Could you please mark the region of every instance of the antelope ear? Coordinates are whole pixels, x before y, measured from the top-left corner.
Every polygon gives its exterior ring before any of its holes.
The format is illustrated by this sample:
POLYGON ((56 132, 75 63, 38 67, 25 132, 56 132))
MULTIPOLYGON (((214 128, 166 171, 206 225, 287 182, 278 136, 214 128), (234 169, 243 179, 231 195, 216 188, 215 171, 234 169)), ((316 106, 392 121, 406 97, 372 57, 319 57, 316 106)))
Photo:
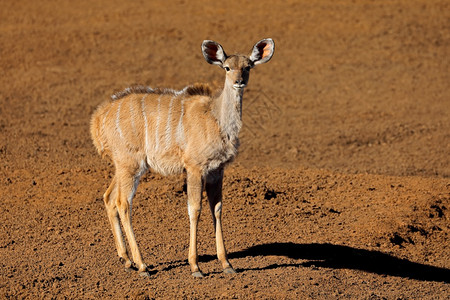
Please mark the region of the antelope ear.
POLYGON ((225 61, 227 57, 221 45, 216 42, 209 40, 204 40, 202 44, 202 52, 205 59, 208 63, 217 65, 222 66, 222 65, 225 61))
POLYGON ((273 56, 274 50, 275 47, 274 42, 271 38, 267 38, 260 41, 256 43, 252 50, 252 52, 250 56, 250 60, 256 65, 268 62, 271 58, 273 56))

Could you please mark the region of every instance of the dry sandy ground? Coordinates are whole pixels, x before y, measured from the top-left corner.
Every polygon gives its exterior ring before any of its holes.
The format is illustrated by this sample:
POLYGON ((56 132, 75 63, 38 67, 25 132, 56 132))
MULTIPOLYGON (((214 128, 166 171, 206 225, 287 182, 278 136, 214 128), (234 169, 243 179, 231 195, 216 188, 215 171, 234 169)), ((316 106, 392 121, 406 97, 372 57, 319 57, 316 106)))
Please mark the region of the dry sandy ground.
POLYGON ((217 2, 185 1, 3 1, 0 13, 0 239, 0 298, 238 298, 289 299, 322 298, 394 299, 442 299, 450 297, 449 201, 450 197, 450 3, 446 1, 278 1, 229 1, 217 2), (199 233, 200 264, 207 277, 200 280, 191 278, 187 262, 188 224, 183 176, 164 178, 151 173, 143 178, 135 200, 133 221, 138 242, 152 274, 148 280, 124 271, 118 259, 101 197, 113 173, 111 164, 97 155, 89 137, 89 120, 94 108, 112 94, 134 83, 179 89, 194 82, 209 82, 220 89, 224 72, 204 61, 199 47, 204 39, 217 40, 229 52, 247 52, 256 41, 267 36, 275 39, 276 51, 272 61, 253 70, 244 99, 242 146, 237 162, 226 170, 224 193, 224 234, 231 261, 238 272, 235 276, 224 276, 216 259, 213 231, 208 211, 204 210, 199 233))

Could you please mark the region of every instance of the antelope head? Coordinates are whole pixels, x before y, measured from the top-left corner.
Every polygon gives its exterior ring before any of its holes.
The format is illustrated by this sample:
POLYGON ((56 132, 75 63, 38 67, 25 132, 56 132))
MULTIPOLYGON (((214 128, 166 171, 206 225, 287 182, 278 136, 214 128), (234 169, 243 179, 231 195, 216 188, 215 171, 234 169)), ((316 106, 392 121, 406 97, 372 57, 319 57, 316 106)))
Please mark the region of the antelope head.
POLYGON ((243 90, 248 84, 250 70, 256 65, 268 62, 271 58, 274 52, 274 41, 269 38, 260 41, 255 44, 249 56, 237 54, 228 56, 223 49, 223 48, 219 43, 209 40, 205 40, 202 45, 202 52, 207 62, 211 64, 218 65, 226 71, 225 87, 231 87, 239 91, 243 90))

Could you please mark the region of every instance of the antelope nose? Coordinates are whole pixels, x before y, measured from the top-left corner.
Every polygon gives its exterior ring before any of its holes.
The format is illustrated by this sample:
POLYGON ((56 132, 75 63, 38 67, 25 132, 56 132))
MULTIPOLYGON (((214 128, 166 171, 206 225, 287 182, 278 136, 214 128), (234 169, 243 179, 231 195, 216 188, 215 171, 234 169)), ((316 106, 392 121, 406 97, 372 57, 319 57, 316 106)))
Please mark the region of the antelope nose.
POLYGON ((233 87, 237 89, 241 89, 245 87, 246 85, 246 83, 244 79, 242 78, 237 80, 236 80, 234 84, 233 83, 233 87))

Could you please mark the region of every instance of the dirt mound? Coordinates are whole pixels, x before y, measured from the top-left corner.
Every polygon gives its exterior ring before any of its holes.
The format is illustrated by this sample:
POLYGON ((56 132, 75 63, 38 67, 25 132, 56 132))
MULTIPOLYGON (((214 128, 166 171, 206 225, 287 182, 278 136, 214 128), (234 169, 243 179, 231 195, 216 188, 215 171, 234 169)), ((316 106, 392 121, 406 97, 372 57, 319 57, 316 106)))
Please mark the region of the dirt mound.
POLYGON ((314 4, 309 1, 289 1, 281 3, 229 1, 208 6, 198 0, 167 6, 167 2, 130 3, 105 1, 49 2, 24 1, 4 3, 0 12, 0 67, 0 212, 0 298, 269 298, 293 299, 316 298, 449 298, 450 259, 449 240, 450 174, 450 111, 449 102, 450 4, 446 1, 417 1, 363 2, 325 0, 314 4), (89 118, 97 106, 116 92, 137 85, 180 90, 193 83, 204 82, 220 89, 224 71, 205 62, 200 49, 203 39, 219 41, 228 53, 248 53, 255 42, 268 36, 274 39, 277 47, 270 63, 254 69, 244 96, 242 144, 237 161, 226 170, 224 188, 224 234, 230 260, 239 273, 225 277, 215 257, 214 232, 205 204, 199 227, 200 266, 207 276, 200 281, 190 277, 187 259, 189 235, 184 176, 164 178, 155 174, 144 175, 133 205, 133 222, 140 249, 150 267, 151 279, 142 279, 134 272, 125 272, 117 256, 102 197, 114 171, 110 163, 100 160, 89 137, 89 118))

